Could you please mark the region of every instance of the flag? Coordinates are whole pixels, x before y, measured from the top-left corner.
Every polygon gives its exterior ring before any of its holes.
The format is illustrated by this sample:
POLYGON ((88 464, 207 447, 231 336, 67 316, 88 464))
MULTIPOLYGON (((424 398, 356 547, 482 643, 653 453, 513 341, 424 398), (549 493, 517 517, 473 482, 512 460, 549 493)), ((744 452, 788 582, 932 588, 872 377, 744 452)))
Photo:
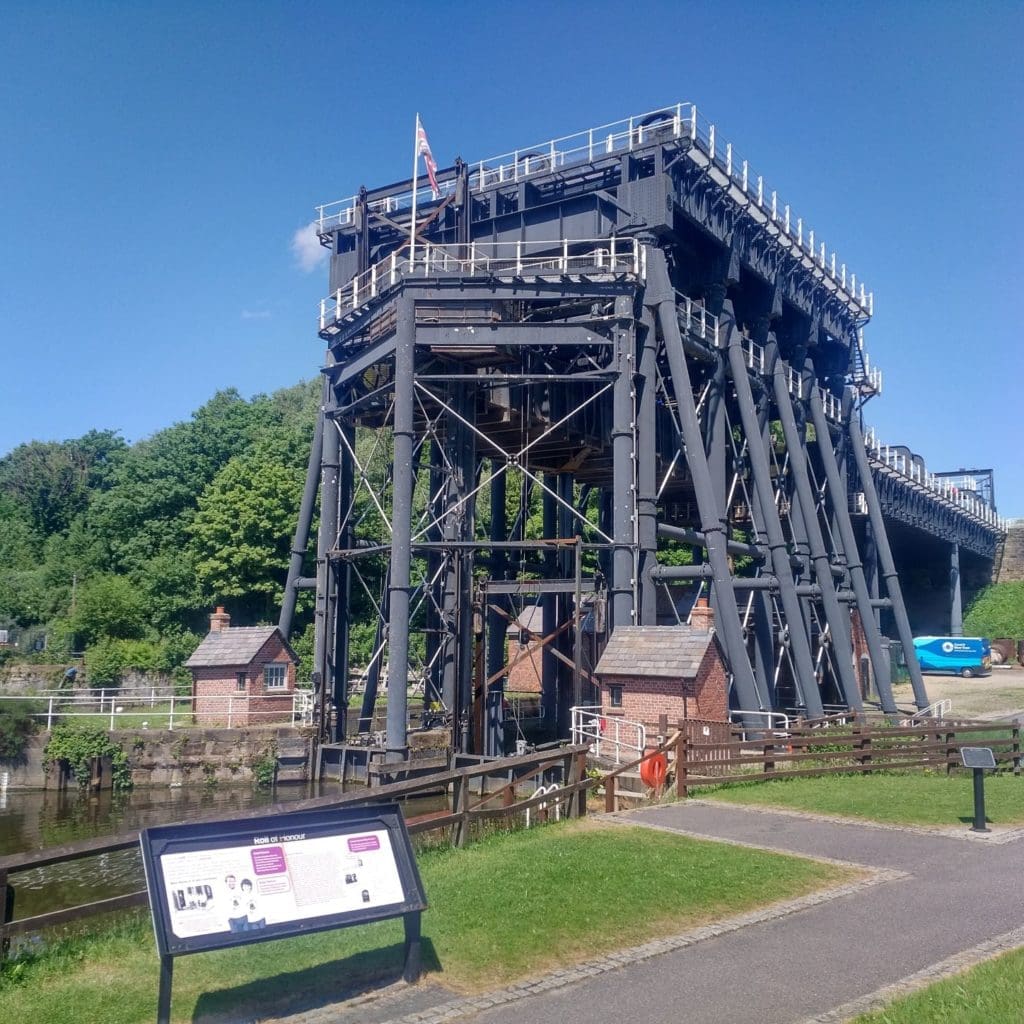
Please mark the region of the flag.
POLYGON ((432 154, 425 130, 417 117, 417 155, 423 157, 434 200, 440 197, 440 191, 436 176, 437 166, 432 154))

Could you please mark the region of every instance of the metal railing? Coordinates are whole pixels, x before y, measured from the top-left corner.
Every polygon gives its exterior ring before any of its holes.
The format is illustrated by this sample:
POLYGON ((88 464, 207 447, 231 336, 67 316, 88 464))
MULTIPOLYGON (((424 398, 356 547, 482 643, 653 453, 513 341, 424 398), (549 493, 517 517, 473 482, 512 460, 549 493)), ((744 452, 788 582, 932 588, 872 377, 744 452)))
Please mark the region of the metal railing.
POLYGON ((565 276, 580 274, 632 275, 642 279, 646 276, 646 249, 635 238, 611 238, 601 239, 499 242, 476 242, 442 247, 428 244, 416 250, 412 260, 396 252, 359 275, 320 302, 319 317, 320 332, 330 331, 331 326, 410 277, 443 274, 508 278, 554 274, 565 276))
POLYGON ((78 692, 73 694, 48 692, 18 696, 0 695, 0 702, 29 702, 40 707, 31 714, 48 732, 61 721, 85 719, 103 723, 110 732, 120 728, 164 729, 171 730, 208 724, 222 725, 230 728, 241 723, 252 724, 307 725, 313 721, 313 693, 309 690, 298 689, 279 693, 214 695, 194 697, 152 693, 148 696, 123 696, 103 690, 93 694, 78 692))
POLYGON ((642 723, 628 720, 618 716, 603 714, 600 706, 575 706, 571 709, 571 743, 576 744, 587 744, 594 757, 613 756, 616 765, 621 764, 624 750, 632 758, 646 750, 646 728, 642 723))
POLYGON ((872 427, 866 432, 865 445, 870 460, 888 470, 896 473, 921 489, 931 492, 937 499, 962 512, 981 524, 993 527, 1002 532, 1006 532, 1006 523, 989 505, 973 495, 964 493, 945 479, 928 472, 920 462, 909 457, 897 447, 882 444, 872 427))
POLYGON ((744 741, 748 738, 749 728, 743 728, 748 725, 744 719, 753 718, 765 719, 764 730, 755 730, 759 736, 767 732, 774 734, 781 735, 788 733, 791 728, 792 722, 791 718, 786 712, 766 711, 729 711, 729 723, 740 726, 739 737, 744 741))
MULTIPOLYGON (((736 202, 831 289, 869 316, 873 314, 873 296, 837 256, 798 218, 761 176, 754 173, 746 159, 739 158, 732 145, 720 139, 715 125, 699 114, 695 103, 683 102, 524 147, 470 164, 469 188, 476 191, 594 161, 610 155, 633 150, 654 140, 673 138, 690 143, 691 150, 704 155, 710 176, 733 194, 736 202)), ((358 195, 316 207, 319 233, 355 223, 358 195)), ((392 214, 412 207, 412 188, 368 202, 369 211, 392 214)), ((416 190, 417 207, 448 196, 455 190, 455 180, 442 181, 437 198, 428 186, 416 190)))
POLYGON ((921 724, 930 719, 942 720, 948 717, 952 711, 952 699, 946 698, 932 703, 927 707, 900 721, 901 726, 910 726, 921 724))

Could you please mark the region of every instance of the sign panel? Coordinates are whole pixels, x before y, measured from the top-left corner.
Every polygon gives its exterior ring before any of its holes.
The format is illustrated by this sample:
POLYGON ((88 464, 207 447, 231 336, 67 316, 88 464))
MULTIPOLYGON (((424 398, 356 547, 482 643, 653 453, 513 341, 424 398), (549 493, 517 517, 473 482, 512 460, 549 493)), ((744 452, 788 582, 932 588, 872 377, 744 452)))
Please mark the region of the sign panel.
POLYGON ((995 769, 997 765, 993 752, 990 748, 978 747, 962 747, 960 750, 963 766, 969 768, 995 769))
POLYGON ((275 817, 151 828, 141 832, 141 843, 158 947, 161 955, 176 955, 346 926, 421 911, 426 905, 408 834, 397 804, 332 809, 281 814, 275 817))

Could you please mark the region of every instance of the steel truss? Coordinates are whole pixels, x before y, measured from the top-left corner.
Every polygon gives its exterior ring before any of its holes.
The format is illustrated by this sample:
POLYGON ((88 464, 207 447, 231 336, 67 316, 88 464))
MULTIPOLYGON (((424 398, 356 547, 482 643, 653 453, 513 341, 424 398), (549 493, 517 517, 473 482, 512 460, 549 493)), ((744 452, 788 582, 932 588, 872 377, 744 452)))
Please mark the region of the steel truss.
MULTIPOLYGON (((408 693, 421 702, 428 718, 446 723, 461 751, 499 753, 515 738, 505 724, 505 686, 524 659, 540 677, 543 719, 554 736, 567 734, 570 706, 595 700, 591 668, 602 644, 618 625, 685 622, 698 596, 709 594, 738 712, 797 709, 815 717, 832 706, 862 709, 869 679, 883 709, 896 711, 877 611, 889 607, 906 651, 914 650, 860 416, 873 391, 858 337, 868 312, 833 271, 831 277, 737 199, 711 148, 675 117, 664 131, 647 131, 623 154, 544 174, 535 163, 529 181, 493 181, 460 163, 444 176, 446 195, 418 224, 415 257, 408 256, 409 218, 399 201, 366 192, 322 239, 332 247, 332 297, 321 306, 320 334, 328 343, 323 409, 314 442, 280 625, 289 631, 297 587, 316 586, 316 667, 322 740, 345 737, 354 630, 373 632, 372 652, 362 669, 364 723, 384 679, 388 689, 386 757, 397 762, 408 754, 408 693), (300 577, 318 491, 320 512, 316 579, 300 577), (870 528, 850 512, 851 484, 861 493, 870 528), (507 647, 510 629, 526 641, 526 653, 507 647), (371 610, 368 623, 349 614, 357 603, 371 610), (566 236, 583 225, 590 241, 566 236)), ((911 653, 915 703, 929 703, 911 653)))

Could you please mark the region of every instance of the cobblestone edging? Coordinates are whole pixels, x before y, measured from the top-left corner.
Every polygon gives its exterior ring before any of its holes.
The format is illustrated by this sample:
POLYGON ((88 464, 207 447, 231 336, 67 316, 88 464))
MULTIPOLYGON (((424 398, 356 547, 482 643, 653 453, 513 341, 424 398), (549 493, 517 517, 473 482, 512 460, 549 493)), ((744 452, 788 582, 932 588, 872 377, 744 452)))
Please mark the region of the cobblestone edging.
MULTIPOLYGON (((905 873, 886 869, 865 869, 863 865, 849 865, 871 872, 866 876, 850 883, 822 890, 732 917, 673 936, 662 938, 595 958, 574 966, 560 969, 515 983, 504 988, 481 995, 456 999, 426 1010, 405 1015, 381 1024, 434 1024, 474 1015, 490 1008, 562 988, 598 975, 677 950, 754 925, 778 919, 836 899, 857 894, 878 884, 905 878, 905 873)), ((302 1018, 301 1024, 317 1024, 330 1018, 302 1018)))
MULTIPOLYGON (((738 809, 759 814, 783 816, 831 824, 848 825, 886 831, 900 832, 929 837, 972 841, 993 845, 1002 845, 1024 838, 1024 826, 1001 829, 997 827, 988 833, 972 832, 968 826, 945 826, 929 827, 879 822, 868 819, 831 815, 780 807, 735 803, 704 798, 689 798, 685 803, 708 806, 718 809, 738 809)), ((679 805, 678 804, 650 805, 643 810, 651 810, 660 806, 669 807, 679 805)), ((726 841, 718 838, 714 837, 715 841, 726 841)))
POLYGON ((842 1024, 862 1014, 881 1009, 896 999, 918 991, 934 983, 959 974, 993 957, 1024 947, 1024 928, 1018 928, 934 964, 891 984, 825 1013, 803 1019, 797 1024, 842 1024))

